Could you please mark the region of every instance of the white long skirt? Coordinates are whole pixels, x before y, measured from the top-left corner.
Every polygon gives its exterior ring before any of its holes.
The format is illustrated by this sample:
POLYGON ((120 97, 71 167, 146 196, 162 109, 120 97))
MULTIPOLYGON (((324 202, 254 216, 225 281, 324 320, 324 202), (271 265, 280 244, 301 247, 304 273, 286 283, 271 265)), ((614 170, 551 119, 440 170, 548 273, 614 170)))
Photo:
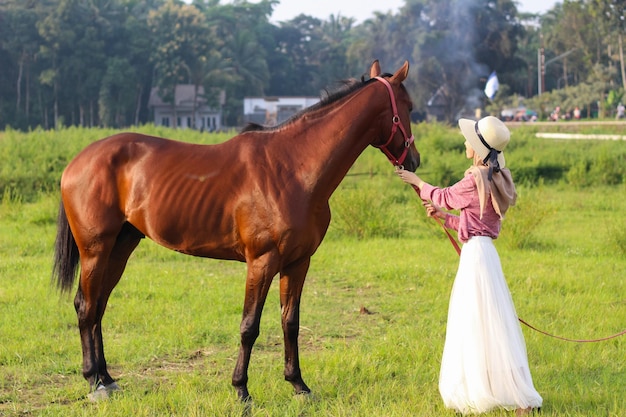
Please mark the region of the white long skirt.
POLYGON ((446 407, 465 414, 482 413, 497 408, 511 409, 534 407, 541 407, 543 399, 534 388, 529 368, 526 346, 510 292, 506 283, 498 254, 491 238, 487 237, 472 237, 462 248, 459 266, 450 297, 446 335, 439 380, 439 390, 446 407))

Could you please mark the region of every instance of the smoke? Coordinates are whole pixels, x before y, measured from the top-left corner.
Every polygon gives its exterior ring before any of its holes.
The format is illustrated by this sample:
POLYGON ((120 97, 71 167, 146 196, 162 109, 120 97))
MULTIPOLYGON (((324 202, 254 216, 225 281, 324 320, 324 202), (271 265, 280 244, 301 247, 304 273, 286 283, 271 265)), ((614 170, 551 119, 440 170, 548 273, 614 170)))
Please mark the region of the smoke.
POLYGON ((457 72, 451 70, 451 76, 456 78, 451 82, 458 85, 458 96, 455 101, 459 106, 453 108, 455 119, 462 115, 474 115, 474 109, 483 107, 485 96, 483 91, 484 83, 481 79, 486 80, 487 76, 491 71, 487 65, 476 60, 477 47, 480 43, 479 30, 487 12, 484 8, 495 7, 495 2, 476 0, 453 0, 441 2, 450 4, 450 13, 449 36, 447 37, 448 51, 450 55, 451 65, 461 70, 457 72))
MULTIPOLYGON (((398 52, 411 57, 412 73, 411 78, 407 84, 416 102, 416 107, 426 106, 437 94, 445 96, 444 114, 438 117, 454 123, 460 114, 473 114, 476 108, 483 107, 486 99, 483 90, 486 79, 492 69, 477 60, 476 52, 487 30, 484 26, 496 5, 495 1, 483 0, 407 0, 399 18, 399 28, 407 33, 406 37, 411 40, 398 52)), ((428 108, 429 113, 435 110, 432 106, 428 108)), ((440 96, 437 102, 442 101, 440 96)))

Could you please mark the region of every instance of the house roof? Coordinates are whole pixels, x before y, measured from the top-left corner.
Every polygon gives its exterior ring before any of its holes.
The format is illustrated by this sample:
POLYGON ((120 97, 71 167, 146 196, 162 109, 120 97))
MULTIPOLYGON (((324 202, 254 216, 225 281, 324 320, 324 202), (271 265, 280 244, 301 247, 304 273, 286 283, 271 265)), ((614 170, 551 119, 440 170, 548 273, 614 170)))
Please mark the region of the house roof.
MULTIPOLYGON (((195 86, 191 84, 180 84, 175 86, 175 104, 177 107, 186 105, 191 106, 193 105, 195 90, 194 92, 195 86)), ((170 103, 165 103, 159 95, 157 86, 151 89, 150 97, 148 103, 148 107, 165 106, 170 106, 170 103)), ((206 99, 203 97, 204 93, 204 88, 199 85, 197 92, 197 105, 202 105, 206 103, 206 99)))

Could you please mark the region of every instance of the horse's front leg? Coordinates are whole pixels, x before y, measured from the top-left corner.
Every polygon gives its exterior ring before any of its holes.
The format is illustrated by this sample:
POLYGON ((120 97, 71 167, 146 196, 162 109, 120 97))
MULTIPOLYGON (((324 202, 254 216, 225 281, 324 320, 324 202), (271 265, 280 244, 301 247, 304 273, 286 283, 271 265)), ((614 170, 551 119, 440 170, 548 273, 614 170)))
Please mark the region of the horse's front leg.
POLYGON ((297 263, 291 265, 281 270, 280 287, 280 294, 282 325, 284 335, 285 357, 285 368, 284 373, 285 379, 292 384, 297 394, 307 394, 311 391, 302 379, 299 361, 299 350, 298 346, 299 328, 299 312, 301 295, 305 279, 310 263, 310 258, 307 258, 297 263))
POLYGON ((260 321, 263 308, 271 283, 278 270, 278 264, 277 257, 272 253, 248 261, 248 268, 242 321, 240 327, 241 340, 239 353, 235 369, 232 378, 232 384, 236 389, 238 396, 241 401, 249 401, 251 398, 247 388, 248 376, 248 368, 252 349, 260 331, 260 321))

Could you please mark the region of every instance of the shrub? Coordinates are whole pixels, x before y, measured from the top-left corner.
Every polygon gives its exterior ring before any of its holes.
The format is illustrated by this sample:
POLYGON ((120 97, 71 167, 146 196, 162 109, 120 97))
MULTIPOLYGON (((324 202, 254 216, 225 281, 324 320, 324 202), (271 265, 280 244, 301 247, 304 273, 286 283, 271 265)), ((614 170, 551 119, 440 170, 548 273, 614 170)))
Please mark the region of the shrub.
POLYGON ((584 160, 580 160, 571 166, 565 177, 567 182, 572 185, 579 188, 582 187, 587 186, 591 184, 591 180, 588 174, 589 168, 588 162, 584 160))
POLYGON ((624 172, 624 157, 620 158, 620 155, 609 155, 607 150, 603 150, 594 160, 589 162, 589 175, 593 183, 597 184, 614 185, 622 183, 624 172))
POLYGON ((626 229, 622 226, 613 226, 609 231, 609 235, 613 247, 616 252, 622 255, 626 255, 626 229))
POLYGON ((392 199, 383 193, 373 193, 367 189, 343 189, 333 195, 331 205, 333 218, 332 229, 341 235, 361 239, 376 237, 400 237, 404 228, 402 218, 388 209, 393 203, 392 199))
MULTIPOLYGON (((507 162, 517 183, 533 187, 541 182, 550 183, 566 182, 578 187, 623 184, 626 180, 626 149, 622 141, 560 141, 539 139, 535 137, 538 126, 529 124, 522 127, 512 128, 512 140, 506 150, 507 162)), ((25 133, 7 129, 0 137, 0 197, 7 192, 14 196, 19 195, 24 202, 36 201, 41 194, 57 192, 62 171, 72 158, 90 143, 118 132, 111 129, 92 129, 72 127, 57 130, 45 131, 40 129, 25 133)), ((417 173, 427 181, 440 186, 450 185, 462 177, 469 164, 464 155, 463 138, 458 128, 436 123, 423 123, 412 126, 417 146, 422 156, 422 164, 417 173)), ((183 131, 147 125, 130 129, 142 133, 166 137, 188 142, 206 144, 223 142, 234 136, 236 132, 206 133, 189 130, 183 131)), ((357 160, 351 174, 386 175, 393 169, 378 149, 369 146, 357 160)), ((610 126, 590 127, 579 127, 565 123, 558 124, 541 126, 542 130, 554 130, 587 133, 622 133, 610 126)))
POLYGON ((509 209, 506 215, 503 228, 507 231, 503 235, 503 240, 508 247, 512 249, 528 249, 540 247, 542 246, 535 236, 535 232, 545 220, 549 218, 555 211, 555 207, 552 204, 546 203, 546 199, 541 197, 541 192, 536 192, 532 193, 533 198, 526 198, 524 189, 518 189, 518 197, 517 204, 509 209))

